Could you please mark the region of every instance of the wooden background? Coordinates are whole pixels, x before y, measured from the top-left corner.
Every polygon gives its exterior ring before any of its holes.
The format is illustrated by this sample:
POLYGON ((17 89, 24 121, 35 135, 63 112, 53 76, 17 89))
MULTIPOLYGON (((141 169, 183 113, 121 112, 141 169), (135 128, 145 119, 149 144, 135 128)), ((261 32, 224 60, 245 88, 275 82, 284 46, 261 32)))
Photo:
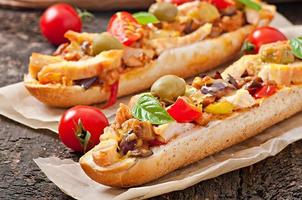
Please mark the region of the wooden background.
POLYGON ((135 9, 141 8, 145 8, 153 2, 156 0, 0 0, 0 5, 4 6, 20 8, 36 8, 34 9, 44 8, 52 4, 60 2, 64 2, 72 4, 77 7, 86 9, 95 10, 110 10, 130 8, 135 9))
MULTIPOLYGON (((52 4, 60 2, 64 2, 72 4, 80 8, 96 10, 112 10, 130 8, 135 9, 148 7, 151 3, 155 1, 156 0, 0 0, 0 6, 6 7, 21 8, 30 8, 39 9, 47 7, 52 4)), ((267 2, 275 3, 286 2, 298 2, 300 1, 302 4, 302 0, 264 0, 267 2)))
MULTIPOLYGON (((60 142, 56 135, 47 130, 34 130, 1 116, 0 117, 0 199, 46 199, 52 200, 61 199, 65 200, 72 199, 62 192, 52 183, 51 183, 35 164, 32 159, 40 156, 42 157, 57 156, 61 158, 70 158, 78 161, 79 155, 69 152, 60 142)), ((153 198, 155 200, 174 199, 178 200, 199 199, 302 199, 302 141, 299 141, 289 146, 275 157, 274 156, 252 166, 231 172, 210 180, 200 183, 185 190, 174 192, 153 198)), ((41 13, 38 11, 8 10, 0 9, 0 87, 17 82, 22 81, 23 74, 27 72, 27 68, 28 58, 33 51, 49 53, 55 49, 44 40, 39 32, 38 21, 41 13)), ((279 11, 296 24, 302 24, 302 18, 301 3, 279 4, 279 11)), ((85 23, 84 30, 99 32, 104 31, 107 24, 107 21, 112 14, 111 12, 101 12, 96 14, 96 18, 91 21, 85 23)))

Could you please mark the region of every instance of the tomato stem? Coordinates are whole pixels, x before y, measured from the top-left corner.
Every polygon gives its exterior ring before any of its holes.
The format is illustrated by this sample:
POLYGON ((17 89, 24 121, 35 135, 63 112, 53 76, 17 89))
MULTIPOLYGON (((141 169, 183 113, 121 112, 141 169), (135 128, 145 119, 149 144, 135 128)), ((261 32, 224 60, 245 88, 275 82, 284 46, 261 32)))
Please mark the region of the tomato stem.
POLYGON ((95 16, 91 13, 86 10, 82 10, 78 8, 75 8, 80 18, 84 21, 84 20, 94 18, 95 16))
POLYGON ((249 41, 245 41, 243 45, 242 49, 244 53, 254 53, 255 49, 255 45, 254 45, 250 42, 249 41))
POLYGON ((82 122, 81 123, 81 119, 79 119, 77 125, 75 134, 77 139, 78 139, 83 149, 83 152, 86 153, 86 151, 89 145, 89 143, 91 136, 90 132, 86 130, 85 129, 82 122))

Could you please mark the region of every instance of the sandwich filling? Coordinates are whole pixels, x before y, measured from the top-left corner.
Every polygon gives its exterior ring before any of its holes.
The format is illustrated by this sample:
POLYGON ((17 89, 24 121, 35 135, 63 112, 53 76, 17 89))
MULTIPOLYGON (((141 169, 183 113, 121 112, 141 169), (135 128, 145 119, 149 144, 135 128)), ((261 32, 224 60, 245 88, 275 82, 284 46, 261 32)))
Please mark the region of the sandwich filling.
MULTIPOLYGON (((32 82, 42 84, 56 84, 64 86, 70 86, 79 85, 84 89, 88 89, 95 85, 101 86, 102 90, 113 91, 117 87, 120 74, 124 73, 133 68, 143 67, 147 64, 153 62, 163 51, 192 44, 202 40, 219 37, 221 34, 234 31, 248 24, 255 25, 265 25, 272 19, 275 11, 274 7, 261 3, 257 4, 259 7, 252 9, 242 4, 231 1, 227 6, 222 8, 212 3, 205 1, 197 1, 185 3, 181 5, 176 5, 159 1, 151 6, 148 12, 137 13, 133 15, 126 12, 119 12, 112 16, 108 25, 107 32, 99 34, 93 33, 80 33, 69 31, 64 35, 70 42, 60 45, 53 55, 46 55, 33 53, 30 59, 29 70, 29 77, 32 82)), ((111 96, 116 99, 116 94, 111 96)))
POLYGON ((186 84, 183 79, 176 76, 168 75, 157 80, 153 85, 150 92, 141 94, 133 97, 128 105, 121 104, 116 114, 115 122, 105 129, 104 133, 100 138, 100 143, 92 150, 92 159, 98 166, 106 168, 107 167, 129 158, 143 158, 152 156, 153 152, 153 148, 167 144, 171 141, 178 137, 187 130, 197 127, 207 127, 211 122, 227 118, 237 113, 246 112, 253 108, 261 105, 263 101, 282 90, 302 85, 302 57, 295 56, 288 41, 269 44, 262 46, 258 54, 254 55, 246 55, 229 67, 222 73, 217 72, 213 75, 202 75, 194 78, 192 84, 186 84))

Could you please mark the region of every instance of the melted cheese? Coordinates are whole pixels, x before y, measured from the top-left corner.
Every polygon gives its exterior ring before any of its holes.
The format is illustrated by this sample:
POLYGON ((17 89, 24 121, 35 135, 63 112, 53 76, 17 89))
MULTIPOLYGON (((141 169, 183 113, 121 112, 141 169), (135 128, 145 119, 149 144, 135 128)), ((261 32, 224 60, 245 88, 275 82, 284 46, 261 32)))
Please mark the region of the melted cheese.
POLYGON ((74 61, 67 61, 59 62, 51 64, 44 66, 38 74, 38 78, 39 82, 43 84, 52 83, 61 83, 62 79, 64 78, 68 81, 76 80, 93 77, 93 76, 97 76, 110 70, 117 69, 121 66, 121 59, 123 54, 123 50, 112 50, 110 51, 106 51, 101 53, 95 57, 86 60, 74 61))
POLYGON ((286 65, 280 64, 264 64, 261 68, 260 73, 259 71, 258 76, 262 78, 265 81, 269 81, 267 80, 274 81, 280 85, 289 85, 292 83, 297 84, 301 84, 302 82, 302 78, 301 80, 302 74, 302 62, 297 62, 290 64, 286 65))
POLYGON ((229 102, 235 106, 235 108, 240 108, 240 109, 244 108, 248 108, 251 107, 256 104, 256 100, 252 97, 248 91, 244 89, 238 89, 233 95, 225 97, 223 97, 223 99, 229 102))

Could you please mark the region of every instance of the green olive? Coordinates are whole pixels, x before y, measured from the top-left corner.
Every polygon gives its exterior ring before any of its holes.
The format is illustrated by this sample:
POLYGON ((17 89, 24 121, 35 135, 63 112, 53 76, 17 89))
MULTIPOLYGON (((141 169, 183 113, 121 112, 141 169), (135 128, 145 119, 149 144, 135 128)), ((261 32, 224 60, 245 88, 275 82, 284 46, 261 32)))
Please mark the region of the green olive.
POLYGON ((186 84, 185 80, 177 76, 173 75, 167 75, 160 78, 156 81, 153 84, 151 88, 151 93, 156 96, 160 98, 162 100, 167 102, 171 102, 175 101, 178 97, 184 95, 186 90, 186 84))
POLYGON ((109 34, 110 33, 105 32, 96 36, 93 41, 92 46, 93 54, 96 55, 97 55, 103 51, 105 51, 115 49, 123 49, 123 45, 119 42, 119 40, 109 34))
POLYGON ((149 12, 156 16, 160 21, 165 21, 170 22, 174 21, 176 16, 177 16, 178 11, 177 7, 173 4, 165 2, 159 2, 151 5, 149 9, 149 12))

